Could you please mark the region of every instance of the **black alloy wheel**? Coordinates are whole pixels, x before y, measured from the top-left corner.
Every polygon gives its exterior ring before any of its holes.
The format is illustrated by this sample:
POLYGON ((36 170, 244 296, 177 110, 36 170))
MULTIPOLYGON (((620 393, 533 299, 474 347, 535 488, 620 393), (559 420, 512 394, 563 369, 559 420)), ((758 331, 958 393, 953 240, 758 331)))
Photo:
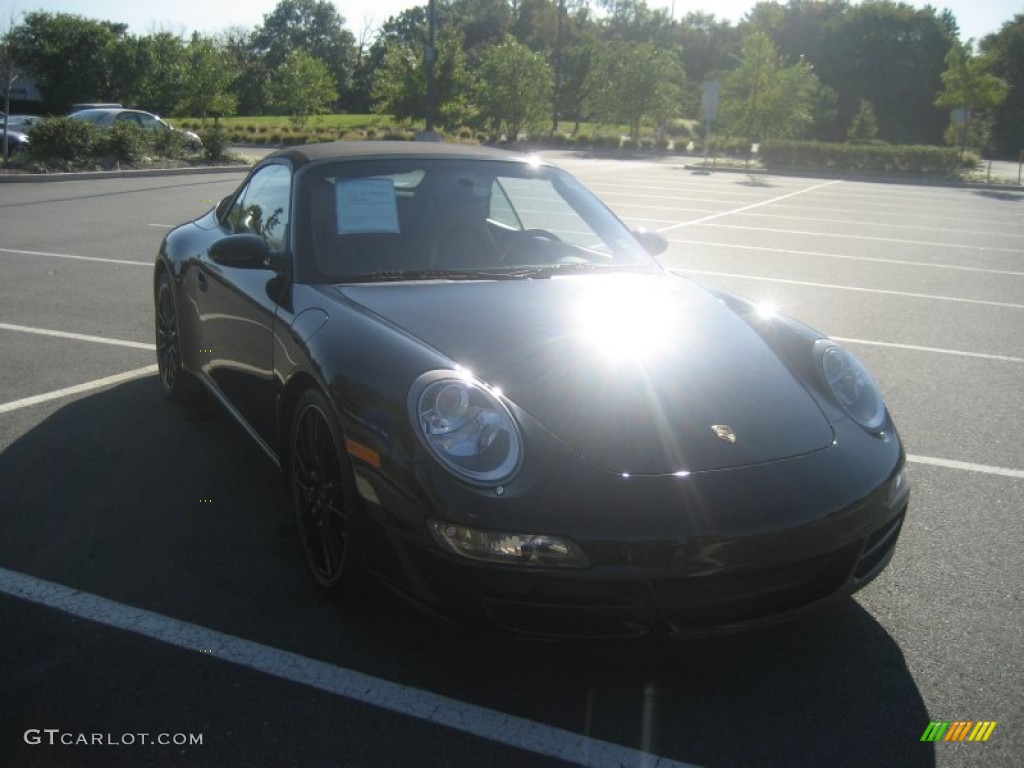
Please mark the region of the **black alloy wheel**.
POLYGON ((194 383, 182 367, 181 346, 175 301, 170 278, 164 271, 159 278, 156 290, 155 323, 156 348, 159 378, 165 394, 170 400, 177 402, 186 402, 195 392, 194 383))
POLYGON ((327 594, 349 593, 357 583, 360 570, 357 504, 351 467, 343 450, 343 441, 326 399, 319 391, 310 389, 300 397, 293 411, 290 446, 289 484, 301 541, 310 572, 318 587, 327 594))

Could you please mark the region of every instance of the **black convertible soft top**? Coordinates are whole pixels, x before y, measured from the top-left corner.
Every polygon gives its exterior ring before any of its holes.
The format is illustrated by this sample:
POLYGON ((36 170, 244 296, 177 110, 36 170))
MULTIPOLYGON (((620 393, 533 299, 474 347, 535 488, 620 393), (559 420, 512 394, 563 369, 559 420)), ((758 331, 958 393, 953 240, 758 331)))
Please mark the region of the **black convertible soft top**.
POLYGON ((526 156, 515 152, 471 145, 407 141, 337 141, 303 145, 283 149, 271 154, 268 158, 283 157, 289 159, 295 168, 314 162, 329 160, 342 160, 350 158, 379 158, 400 156, 407 157, 440 157, 465 159, 526 160, 526 156))

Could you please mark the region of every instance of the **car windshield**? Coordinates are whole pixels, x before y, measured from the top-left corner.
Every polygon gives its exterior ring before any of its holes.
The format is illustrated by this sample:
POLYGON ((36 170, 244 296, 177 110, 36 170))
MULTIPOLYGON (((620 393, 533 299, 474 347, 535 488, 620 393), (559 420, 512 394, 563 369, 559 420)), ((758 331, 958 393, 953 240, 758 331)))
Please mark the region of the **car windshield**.
POLYGON ((440 279, 513 279, 590 271, 658 268, 654 261, 619 220, 572 176, 557 169, 519 161, 396 158, 384 160, 350 161, 312 167, 303 175, 298 204, 303 217, 296 234, 301 261, 314 282, 363 282, 440 279))
POLYGON ((87 109, 72 113, 68 117, 78 120, 84 120, 90 122, 96 123, 108 113, 102 110, 93 110, 87 109))

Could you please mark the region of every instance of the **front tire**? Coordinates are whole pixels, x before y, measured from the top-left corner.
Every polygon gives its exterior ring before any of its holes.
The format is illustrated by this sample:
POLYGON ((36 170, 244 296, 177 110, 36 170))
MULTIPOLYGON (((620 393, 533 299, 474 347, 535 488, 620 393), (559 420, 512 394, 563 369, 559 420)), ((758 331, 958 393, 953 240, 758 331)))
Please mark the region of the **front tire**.
POLYGON ((359 586, 362 568, 357 497, 354 488, 354 476, 344 448, 344 442, 328 401, 318 390, 309 389, 299 398, 293 410, 290 432, 289 453, 289 485, 301 542, 309 571, 320 590, 331 595, 350 594, 359 586))

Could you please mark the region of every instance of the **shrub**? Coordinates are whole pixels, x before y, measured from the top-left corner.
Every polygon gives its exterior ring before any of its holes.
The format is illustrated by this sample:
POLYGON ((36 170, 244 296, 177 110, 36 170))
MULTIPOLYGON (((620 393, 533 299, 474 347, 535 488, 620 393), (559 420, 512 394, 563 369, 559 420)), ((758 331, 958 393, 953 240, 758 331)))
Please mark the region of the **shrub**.
MULTIPOLYGON (((669 137, 677 139, 689 139, 693 137, 688 122, 681 118, 675 118, 667 121, 665 128, 665 132, 669 137)), ((688 142, 684 141, 684 145, 688 142)))
POLYGON ((139 126, 123 122, 116 122, 111 128, 103 132, 93 149, 96 154, 109 157, 119 163, 136 164, 144 158, 149 147, 150 139, 139 126))
POLYGON ((760 149, 761 162, 768 168, 782 168, 863 172, 867 171, 919 175, 926 174, 951 176, 956 174, 959 158, 957 150, 953 148, 923 146, 893 145, 889 146, 838 144, 818 142, 772 141, 762 143, 760 149))
POLYGON ((667 152, 669 149, 670 143, 668 138, 658 138, 654 143, 654 148, 661 152, 667 152))
POLYGON ((579 133, 572 139, 576 146, 582 149, 591 147, 593 143, 592 137, 585 133, 579 133))
POLYGON ((157 132, 152 141, 152 146, 153 150, 158 156, 175 159, 184 155, 187 149, 188 142, 185 136, 181 131, 175 130, 157 132))
POLYGON ((33 127, 29 149, 29 153, 32 158, 41 160, 54 159, 67 161, 72 163, 83 162, 91 158, 100 137, 100 133, 96 126, 83 120, 74 120, 67 118, 54 118, 42 121, 33 127))
POLYGON ((281 144, 283 137, 280 132, 275 132, 270 134, 269 139, 270 144, 281 144))
POLYGON ((595 137, 593 143, 596 148, 613 148, 618 149, 621 145, 621 139, 617 136, 602 135, 595 137))
POLYGON ((203 152, 207 160, 214 161, 224 160, 226 156, 226 151, 229 145, 229 134, 225 127, 219 123, 215 123, 212 127, 200 133, 200 137, 203 143, 203 152))

